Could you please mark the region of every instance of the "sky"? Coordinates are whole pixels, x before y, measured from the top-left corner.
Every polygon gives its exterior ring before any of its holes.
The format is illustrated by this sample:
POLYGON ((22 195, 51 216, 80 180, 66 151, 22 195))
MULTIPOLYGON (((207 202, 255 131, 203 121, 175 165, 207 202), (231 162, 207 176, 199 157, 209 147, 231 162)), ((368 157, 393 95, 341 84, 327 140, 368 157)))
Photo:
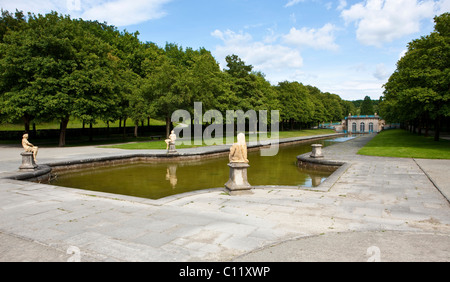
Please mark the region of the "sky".
POLYGON ((406 51, 410 41, 432 33, 434 26, 433 17, 450 11, 450 0, 226 0, 42 0, 0 0, 0 8, 13 12, 17 9, 26 12, 45 14, 54 11, 76 18, 104 22, 130 32, 138 31, 141 42, 152 42, 163 48, 166 43, 175 43, 185 48, 205 48, 211 52, 222 68, 226 68, 225 56, 237 54, 245 63, 254 66, 253 70, 262 72, 270 83, 275 85, 283 81, 296 81, 319 88, 323 92, 338 94, 343 100, 358 100, 368 96, 375 100, 383 95, 383 86, 396 68, 396 63, 406 51))

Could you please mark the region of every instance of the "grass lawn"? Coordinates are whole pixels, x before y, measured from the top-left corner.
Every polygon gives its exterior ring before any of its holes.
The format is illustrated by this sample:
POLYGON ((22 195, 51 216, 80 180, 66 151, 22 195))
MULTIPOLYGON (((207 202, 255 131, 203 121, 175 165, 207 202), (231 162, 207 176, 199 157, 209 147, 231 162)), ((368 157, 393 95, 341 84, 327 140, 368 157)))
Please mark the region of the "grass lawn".
MULTIPOLYGON (((139 142, 133 143, 121 144, 106 146, 102 146, 106 148, 131 149, 166 149, 166 144, 163 139, 159 141, 139 142)), ((290 131, 279 132, 279 137, 280 139, 284 138, 295 137, 309 136, 318 135, 332 134, 337 133, 333 130, 327 129, 318 129, 314 130, 310 130, 290 131)), ((199 145, 184 145, 176 144, 177 149, 189 148, 200 147, 199 145)), ((207 146, 203 141, 203 146, 207 146)), ((225 137, 224 139, 224 145, 225 143, 225 137)), ((236 142, 236 135, 235 140, 236 142)), ((247 138, 248 141, 248 135, 247 138)))
MULTIPOLYGON (((0 131, 23 131, 24 127, 23 123, 15 124, 8 123, 0 124, 0 131)), ((43 122, 39 123, 36 123, 36 130, 45 129, 59 129, 60 127, 59 122, 43 122)), ((70 119, 69 121, 68 128, 82 128, 83 124, 81 120, 75 119, 70 119)), ((150 125, 165 125, 165 122, 160 120, 150 119, 150 125)), ((97 123, 92 126, 95 128, 101 128, 108 127, 106 123, 102 121, 98 121, 97 123)), ((126 126, 134 126, 134 122, 130 119, 127 119, 126 126)), ((119 121, 109 124, 110 127, 119 127, 119 121)), ((89 124, 85 124, 85 128, 89 128, 89 124)), ((145 120, 145 125, 147 125, 147 120, 145 120)), ((32 125, 29 126, 32 127, 32 125)))
POLYGON ((441 139, 439 142, 435 142, 432 137, 419 136, 411 133, 405 130, 396 129, 392 130, 383 131, 375 137, 365 146, 359 150, 358 154, 363 155, 391 157, 413 158, 436 159, 450 159, 450 140, 441 139))

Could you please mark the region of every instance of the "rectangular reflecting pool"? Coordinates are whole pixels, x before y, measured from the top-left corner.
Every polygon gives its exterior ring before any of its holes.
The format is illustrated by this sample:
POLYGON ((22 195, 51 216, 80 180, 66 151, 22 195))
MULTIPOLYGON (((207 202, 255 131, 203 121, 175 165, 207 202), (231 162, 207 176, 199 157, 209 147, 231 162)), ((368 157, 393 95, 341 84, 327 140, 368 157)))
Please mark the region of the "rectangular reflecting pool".
MULTIPOLYGON (((151 199, 156 199, 187 192, 212 188, 222 188, 229 178, 228 155, 220 157, 210 158, 203 160, 184 160, 157 162, 159 161, 140 162, 90 168, 58 173, 49 184, 59 186, 133 196, 151 199)), ((339 142, 349 140, 341 137, 333 139, 314 141, 304 143, 280 146, 278 155, 270 157, 260 156, 259 150, 247 153, 250 166, 248 170, 248 181, 253 186, 293 186, 314 187, 320 185, 332 172, 327 171, 307 170, 297 167, 296 162, 297 156, 311 151, 311 144, 322 144, 326 146, 339 142)))

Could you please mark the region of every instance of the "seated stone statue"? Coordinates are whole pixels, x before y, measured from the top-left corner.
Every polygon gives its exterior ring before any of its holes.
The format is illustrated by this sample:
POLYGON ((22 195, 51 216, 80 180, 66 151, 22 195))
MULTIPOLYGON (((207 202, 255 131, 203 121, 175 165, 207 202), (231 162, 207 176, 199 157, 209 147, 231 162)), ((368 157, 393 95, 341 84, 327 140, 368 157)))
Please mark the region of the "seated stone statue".
POLYGON ((35 146, 28 141, 28 134, 24 134, 23 136, 22 143, 23 149, 24 147, 25 152, 32 152, 33 154, 34 161, 36 162, 36 157, 38 152, 38 148, 39 147, 35 146))
POLYGON ((237 136, 237 143, 234 143, 230 149, 229 157, 229 161, 232 163, 248 163, 249 161, 247 158, 247 147, 245 139, 245 135, 243 133, 239 133, 237 136))
POLYGON ((167 146, 166 145, 166 150, 170 149, 169 148, 169 145, 170 143, 175 144, 176 139, 176 135, 172 129, 170 136, 169 134, 169 139, 166 139, 165 142, 167 146))

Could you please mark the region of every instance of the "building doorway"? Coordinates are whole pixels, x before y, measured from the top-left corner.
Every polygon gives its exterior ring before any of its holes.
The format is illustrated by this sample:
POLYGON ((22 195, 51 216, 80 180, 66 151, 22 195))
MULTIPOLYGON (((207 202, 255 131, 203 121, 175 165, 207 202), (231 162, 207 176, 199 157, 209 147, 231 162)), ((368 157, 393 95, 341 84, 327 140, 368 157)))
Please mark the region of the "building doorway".
POLYGON ((374 126, 372 122, 370 123, 369 124, 369 132, 372 133, 374 132, 374 126))

